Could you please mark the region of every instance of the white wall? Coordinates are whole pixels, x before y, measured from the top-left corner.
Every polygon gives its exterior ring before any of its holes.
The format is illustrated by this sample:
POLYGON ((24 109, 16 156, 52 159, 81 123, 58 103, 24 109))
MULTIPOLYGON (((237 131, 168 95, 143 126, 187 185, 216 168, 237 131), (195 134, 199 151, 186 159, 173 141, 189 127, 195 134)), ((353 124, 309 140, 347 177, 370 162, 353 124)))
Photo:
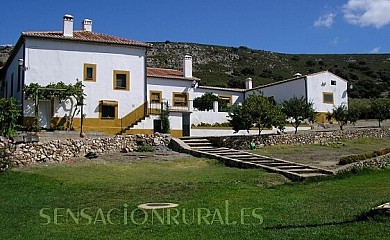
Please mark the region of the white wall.
MULTIPOLYGON (((77 80, 83 80, 84 63, 96 64, 96 82, 92 82, 82 81, 85 86, 84 91, 86 95, 86 103, 84 110, 88 118, 97 118, 99 115, 99 100, 113 100, 118 101, 118 117, 121 118, 146 101, 145 92, 145 49, 139 48, 110 46, 106 46, 95 44, 87 44, 74 42, 54 41, 28 38, 26 41, 26 52, 25 63, 27 68, 26 73, 25 84, 36 82, 44 86, 52 82, 56 82, 61 81, 68 84, 70 83, 74 84, 77 80), (113 70, 121 70, 130 71, 130 91, 117 90, 113 90, 113 70)), ((60 107, 57 111, 56 116, 62 117, 68 112, 60 107)))
POLYGON ((276 84, 272 84, 268 86, 263 87, 250 90, 247 92, 245 97, 247 97, 255 93, 259 90, 263 91, 264 96, 268 97, 273 96, 277 104, 279 104, 286 100, 288 100, 294 96, 299 97, 306 96, 305 78, 300 78, 298 79, 284 82, 276 84))
POLYGON ((5 97, 14 97, 20 104, 22 100, 22 94, 23 68, 22 70, 21 68, 19 73, 19 65, 18 61, 19 59, 23 59, 23 47, 21 47, 15 55, 7 70, 5 74, 5 80, 6 88, 5 97), (12 74, 13 76, 13 92, 11 92, 11 84, 12 74), (18 80, 20 80, 20 89, 18 92, 17 88, 18 84, 18 80))
POLYGON ((338 106, 344 103, 348 106, 347 81, 329 72, 321 72, 321 73, 309 75, 307 77, 308 99, 312 101, 317 112, 331 112, 334 106, 338 106), (334 99, 334 104, 323 103, 323 92, 333 93, 334 99), (331 85, 332 80, 336 80, 336 85, 331 85))
POLYGON ((215 94, 216 95, 231 95, 232 97, 232 104, 238 104, 239 102, 243 102, 244 97, 244 93, 242 92, 231 91, 227 90, 212 89, 202 88, 200 87, 195 89, 193 95, 193 99, 199 97, 200 97, 204 94, 210 92, 215 94))
POLYGON ((177 92, 181 93, 182 92, 189 93, 189 100, 192 100, 193 92, 193 88, 191 88, 192 81, 189 80, 171 79, 160 78, 148 77, 147 82, 147 98, 149 102, 150 100, 150 91, 162 91, 162 99, 163 99, 171 101, 172 99, 172 94, 173 92, 177 92))
MULTIPOLYGON (((179 113, 171 112, 169 117, 170 123, 170 128, 173 130, 182 130, 182 117, 181 113, 179 113)), ((154 129, 153 122, 155 119, 159 119, 159 116, 155 115, 151 115, 140 122, 133 127, 132 129, 154 129)))
POLYGON ((203 122, 204 123, 214 124, 215 123, 223 123, 228 122, 228 113, 226 112, 222 112, 204 111, 193 111, 191 115, 191 124, 193 124, 197 125, 203 122))

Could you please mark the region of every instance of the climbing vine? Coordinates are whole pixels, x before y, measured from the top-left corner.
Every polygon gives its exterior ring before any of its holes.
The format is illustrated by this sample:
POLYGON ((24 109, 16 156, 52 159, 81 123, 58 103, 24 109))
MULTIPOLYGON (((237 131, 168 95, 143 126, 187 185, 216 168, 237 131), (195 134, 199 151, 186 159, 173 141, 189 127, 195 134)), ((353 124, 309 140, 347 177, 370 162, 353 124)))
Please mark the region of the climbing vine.
POLYGON ((35 99, 36 97, 40 100, 48 100, 54 97, 58 98, 59 102, 62 102, 71 97, 73 97, 76 101, 73 112, 68 116, 67 121, 66 128, 73 131, 73 122, 74 116, 80 113, 81 107, 84 103, 85 95, 83 91, 84 86, 81 81, 78 81, 74 84, 66 84, 61 81, 56 83, 51 83, 45 86, 42 86, 37 83, 32 83, 24 87, 24 91, 26 99, 35 99))

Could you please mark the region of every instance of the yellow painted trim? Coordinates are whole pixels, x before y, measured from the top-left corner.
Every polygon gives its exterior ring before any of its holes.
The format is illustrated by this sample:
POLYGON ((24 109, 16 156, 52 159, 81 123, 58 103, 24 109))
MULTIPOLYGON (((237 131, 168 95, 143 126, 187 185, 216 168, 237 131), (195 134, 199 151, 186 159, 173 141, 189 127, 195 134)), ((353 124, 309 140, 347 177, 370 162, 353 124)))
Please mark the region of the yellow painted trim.
POLYGON ((170 130, 170 135, 173 137, 180 138, 178 137, 183 137, 183 131, 181 130, 170 130))
POLYGON ((218 97, 222 99, 222 100, 226 100, 229 99, 229 104, 232 105, 232 95, 222 94, 218 94, 218 97))
POLYGON ((84 72, 83 76, 84 76, 83 80, 85 81, 92 82, 96 82, 96 76, 97 66, 96 64, 84 63, 84 72), (93 71, 92 76, 93 74, 92 78, 88 78, 87 75, 87 70, 88 68, 92 68, 93 71))
POLYGON ((185 92, 172 92, 172 105, 175 107, 188 107, 189 99, 189 94, 185 92), (176 105, 175 102, 175 95, 185 95, 186 97, 186 105, 182 106, 183 105, 176 105))
POLYGON ((129 71, 121 70, 114 70, 113 73, 113 90, 129 91, 130 89, 130 73, 129 71), (119 87, 115 84, 117 84, 116 77, 118 74, 122 74, 126 75, 126 87, 124 88, 119 87))
POLYGON ((152 103, 156 103, 158 102, 152 102, 153 98, 152 100, 152 94, 157 94, 159 95, 159 99, 158 103, 160 103, 161 103, 162 99, 162 91, 150 90, 149 95, 149 102, 152 103))
POLYGON ((323 103, 328 104, 334 104, 334 94, 331 92, 323 92, 323 103), (332 96, 332 101, 325 101, 325 96, 327 95, 332 96))
POLYGON ((118 104, 115 105, 117 106, 112 106, 111 104, 109 105, 104 104, 104 100, 100 100, 99 103, 99 119, 106 120, 113 120, 118 119, 118 104), (102 109, 103 105, 107 106, 111 106, 115 108, 115 114, 114 118, 103 118, 102 115, 102 109))

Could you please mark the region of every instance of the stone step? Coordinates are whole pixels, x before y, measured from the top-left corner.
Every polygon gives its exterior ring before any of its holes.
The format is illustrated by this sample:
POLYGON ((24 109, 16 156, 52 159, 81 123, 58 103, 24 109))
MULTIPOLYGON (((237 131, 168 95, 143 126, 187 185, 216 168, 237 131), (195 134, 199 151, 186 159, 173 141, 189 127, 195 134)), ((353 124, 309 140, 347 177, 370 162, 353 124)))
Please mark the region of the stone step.
POLYGON ((301 174, 304 173, 321 173, 320 170, 316 169, 308 168, 304 168, 306 169, 289 169, 288 172, 292 172, 301 174))
POLYGON ((271 162, 275 161, 273 159, 263 158, 254 158, 256 157, 249 159, 247 158, 243 159, 239 159, 247 162, 262 161, 271 162))
POLYGON ((182 139, 182 141, 186 143, 197 142, 209 142, 209 140, 207 139, 182 139))
POLYGON ((290 170, 291 168, 291 170, 295 169, 300 170, 298 169, 303 169, 307 168, 307 166, 293 165, 288 165, 284 166, 278 166, 278 168, 283 169, 290 170))
POLYGON ((245 166, 252 167, 256 166, 260 168, 266 169, 270 171, 280 173, 293 180, 301 180, 308 177, 325 176, 333 174, 331 171, 327 172, 326 170, 318 169, 314 167, 306 166, 292 162, 286 161, 281 160, 250 153, 245 151, 241 151, 213 145, 208 139, 200 138, 183 138, 182 141, 186 144, 192 149, 203 153, 203 155, 213 158, 228 160, 228 162, 234 166, 245 166))

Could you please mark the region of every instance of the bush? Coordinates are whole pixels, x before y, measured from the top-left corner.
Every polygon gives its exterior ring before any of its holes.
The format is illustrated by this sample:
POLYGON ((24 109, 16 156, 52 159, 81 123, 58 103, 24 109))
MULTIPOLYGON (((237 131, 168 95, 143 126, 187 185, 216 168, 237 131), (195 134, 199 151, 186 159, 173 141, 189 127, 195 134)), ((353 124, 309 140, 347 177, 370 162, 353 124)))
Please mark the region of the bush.
POLYGON ((384 155, 390 153, 390 148, 385 148, 380 150, 359 154, 351 155, 344 157, 340 158, 339 163, 339 165, 344 165, 359 161, 362 161, 371 158, 384 155))
POLYGON ((139 146, 138 147, 136 150, 138 152, 154 152, 155 150, 152 145, 145 143, 143 145, 139 146))

